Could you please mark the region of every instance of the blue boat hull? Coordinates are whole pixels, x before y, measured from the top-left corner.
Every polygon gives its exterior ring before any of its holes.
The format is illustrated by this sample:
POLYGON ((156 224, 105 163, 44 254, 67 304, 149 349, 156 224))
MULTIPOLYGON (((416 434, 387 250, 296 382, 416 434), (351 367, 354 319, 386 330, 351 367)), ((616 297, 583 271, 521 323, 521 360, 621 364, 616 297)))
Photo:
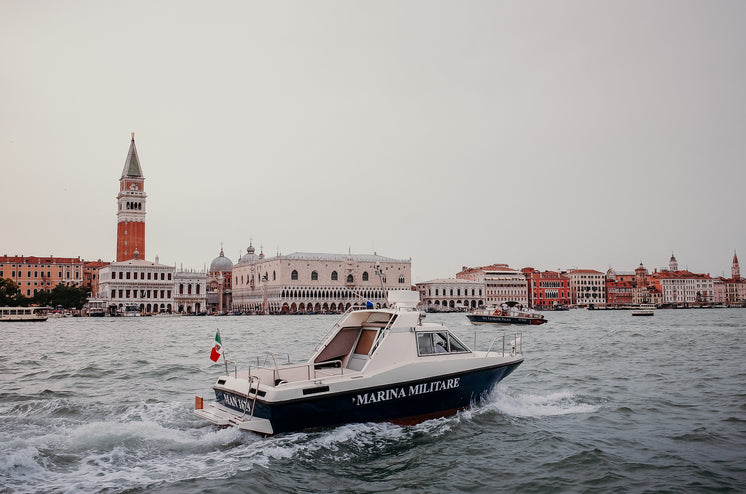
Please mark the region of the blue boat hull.
POLYGON ((242 413, 247 407, 247 415, 251 414, 251 406, 254 406, 254 416, 267 419, 271 422, 274 434, 310 428, 339 425, 347 423, 387 421, 404 424, 410 424, 437 417, 450 415, 480 401, 499 381, 508 376, 523 360, 507 364, 475 370, 470 372, 439 376, 421 380, 356 390, 352 392, 336 393, 305 397, 300 399, 276 403, 269 403, 258 398, 255 403, 250 399, 247 405, 245 397, 215 389, 217 403, 242 413))
POLYGON ((548 321, 546 319, 537 317, 533 318, 492 315, 483 315, 469 314, 467 317, 469 321, 475 324, 485 323, 496 324, 512 324, 535 325, 539 325, 548 321))

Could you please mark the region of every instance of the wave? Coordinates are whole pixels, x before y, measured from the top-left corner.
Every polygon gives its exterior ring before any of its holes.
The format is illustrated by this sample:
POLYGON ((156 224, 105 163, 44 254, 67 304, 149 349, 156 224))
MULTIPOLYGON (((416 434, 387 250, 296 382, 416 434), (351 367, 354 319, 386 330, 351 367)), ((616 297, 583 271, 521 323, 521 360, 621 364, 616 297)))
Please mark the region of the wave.
POLYGON ((500 412, 513 417, 541 417, 558 416, 572 414, 584 414, 596 412, 600 406, 585 403, 572 392, 568 390, 553 391, 545 394, 515 393, 508 389, 502 388, 492 394, 489 406, 493 407, 500 412))

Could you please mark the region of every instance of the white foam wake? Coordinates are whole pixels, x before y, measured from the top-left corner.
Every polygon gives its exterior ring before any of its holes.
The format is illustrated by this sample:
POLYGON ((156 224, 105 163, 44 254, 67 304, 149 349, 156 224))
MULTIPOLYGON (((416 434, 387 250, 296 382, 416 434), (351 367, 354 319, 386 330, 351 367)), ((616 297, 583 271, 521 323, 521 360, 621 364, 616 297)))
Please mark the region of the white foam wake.
POLYGON ((500 389, 494 395, 494 400, 490 403, 499 411, 507 415, 518 417, 542 417, 592 413, 598 410, 599 406, 581 402, 572 391, 563 390, 551 392, 544 394, 514 393, 500 389))

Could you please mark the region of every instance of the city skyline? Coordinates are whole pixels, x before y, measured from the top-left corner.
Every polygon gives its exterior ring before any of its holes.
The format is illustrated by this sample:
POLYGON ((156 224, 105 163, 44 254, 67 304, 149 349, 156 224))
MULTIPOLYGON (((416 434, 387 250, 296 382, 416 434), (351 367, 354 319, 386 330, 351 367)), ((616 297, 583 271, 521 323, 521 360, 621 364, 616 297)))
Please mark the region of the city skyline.
POLYGON ((746 114, 746 49, 740 27, 746 8, 742 2, 660 2, 637 5, 577 1, 554 5, 426 2, 292 5, 232 4, 206 11, 200 3, 45 5, 9 2, 0 5, 0 54, 5 75, 0 80, 0 160, 6 203, 0 254, 114 260, 116 252, 116 194, 131 132, 135 133, 148 195, 147 258, 199 270, 223 249, 233 261, 251 242, 269 256, 296 252, 373 253, 412 260, 413 282, 454 276, 462 267, 499 263, 545 270, 578 268, 632 270, 641 262, 650 270, 666 266, 672 251, 683 269, 727 278, 733 253, 746 251, 744 178, 746 114))

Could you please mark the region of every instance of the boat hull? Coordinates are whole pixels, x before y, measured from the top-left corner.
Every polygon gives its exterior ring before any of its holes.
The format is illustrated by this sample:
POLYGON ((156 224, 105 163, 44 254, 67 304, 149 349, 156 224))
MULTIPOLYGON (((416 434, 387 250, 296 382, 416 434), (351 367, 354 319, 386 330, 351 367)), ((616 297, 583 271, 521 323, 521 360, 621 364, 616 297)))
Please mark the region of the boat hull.
POLYGON ((253 416, 270 421, 273 434, 311 428, 340 425, 347 423, 388 421, 401 424, 413 424, 432 418, 451 415, 481 400, 501 380, 506 377, 521 364, 522 360, 469 371, 380 386, 370 387, 336 393, 330 392, 289 401, 270 403, 259 398, 255 401, 226 391, 216 389, 216 402, 241 414, 251 415, 253 406, 253 416))
POLYGON ((547 322, 547 319, 536 317, 532 318, 522 317, 517 317, 497 315, 490 315, 468 314, 467 317, 472 324, 510 324, 533 325, 539 325, 547 322))

